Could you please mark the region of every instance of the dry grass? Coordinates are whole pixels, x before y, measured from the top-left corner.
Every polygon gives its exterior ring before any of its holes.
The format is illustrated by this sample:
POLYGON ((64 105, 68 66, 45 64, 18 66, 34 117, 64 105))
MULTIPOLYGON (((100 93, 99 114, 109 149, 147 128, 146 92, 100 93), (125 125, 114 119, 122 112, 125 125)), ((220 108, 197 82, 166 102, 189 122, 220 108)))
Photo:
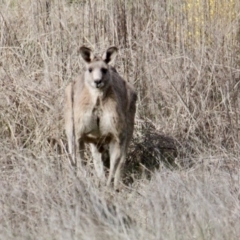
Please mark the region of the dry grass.
POLYGON ((137 1, 125 0, 110 1, 78 0, 38 0, 28 1, 5 0, 0 3, 0 169, 0 239, 188 239, 240 239, 240 197, 239 182, 240 158, 239 154, 240 80, 240 14, 240 3, 232 0, 230 5, 226 4, 227 0, 216 1, 202 0, 195 4, 189 0, 149 1, 141 0, 137 1), (66 139, 63 129, 62 107, 64 87, 82 70, 82 63, 78 55, 78 50, 82 43, 102 52, 110 45, 116 45, 121 49, 115 65, 120 73, 137 88, 138 96, 138 106, 134 138, 129 152, 125 180, 127 185, 121 192, 117 193, 102 186, 98 186, 91 161, 76 177, 69 166, 65 147, 66 139))

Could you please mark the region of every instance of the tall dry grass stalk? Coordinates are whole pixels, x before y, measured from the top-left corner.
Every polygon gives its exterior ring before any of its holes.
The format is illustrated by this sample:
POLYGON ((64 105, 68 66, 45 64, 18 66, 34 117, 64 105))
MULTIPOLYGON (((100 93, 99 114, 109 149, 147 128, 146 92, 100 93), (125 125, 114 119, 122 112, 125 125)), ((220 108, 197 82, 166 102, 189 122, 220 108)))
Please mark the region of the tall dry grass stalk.
POLYGON ((190 0, 147 1, 118 0, 114 1, 106 0, 51 0, 6 0, 0 2, 0 165, 1 172, 0 183, 0 239, 210 239, 240 239, 239 222, 240 209, 239 196, 239 132, 240 100, 239 96, 240 66, 240 28, 239 21, 240 1, 190 0), (120 50, 116 68, 129 82, 133 83, 138 93, 138 105, 134 139, 127 164, 127 179, 131 178, 132 184, 122 192, 117 194, 103 186, 97 187, 97 181, 90 162, 79 176, 75 176, 68 165, 62 115, 63 91, 67 84, 79 74, 83 68, 78 51, 83 44, 95 49, 105 50, 110 45, 119 46, 120 50), (171 171, 164 166, 155 171, 151 166, 159 165, 160 160, 169 161, 179 167, 171 171), (142 168, 146 169, 147 176, 151 175, 151 179, 137 172, 142 168))

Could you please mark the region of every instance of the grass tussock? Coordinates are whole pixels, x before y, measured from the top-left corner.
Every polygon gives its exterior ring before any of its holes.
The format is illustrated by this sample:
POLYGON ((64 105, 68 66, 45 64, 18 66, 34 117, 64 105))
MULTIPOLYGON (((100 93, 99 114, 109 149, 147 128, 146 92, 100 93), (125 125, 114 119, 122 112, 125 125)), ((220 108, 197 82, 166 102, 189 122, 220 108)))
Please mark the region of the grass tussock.
POLYGON ((23 1, 8 0, 0 2, 0 190, 0 239, 165 239, 240 239, 239 147, 240 87, 240 30, 239 19, 240 5, 238 1, 191 0, 147 1, 141 0, 93 1, 77 0, 51 1, 47 0, 23 1), (121 75, 135 86, 138 93, 138 100, 134 138, 131 144, 125 170, 123 190, 118 193, 99 185, 90 160, 85 167, 75 175, 69 165, 66 150, 66 139, 63 128, 63 93, 67 84, 82 71, 83 66, 78 54, 79 47, 84 44, 101 53, 112 44, 120 48, 116 66, 121 75))

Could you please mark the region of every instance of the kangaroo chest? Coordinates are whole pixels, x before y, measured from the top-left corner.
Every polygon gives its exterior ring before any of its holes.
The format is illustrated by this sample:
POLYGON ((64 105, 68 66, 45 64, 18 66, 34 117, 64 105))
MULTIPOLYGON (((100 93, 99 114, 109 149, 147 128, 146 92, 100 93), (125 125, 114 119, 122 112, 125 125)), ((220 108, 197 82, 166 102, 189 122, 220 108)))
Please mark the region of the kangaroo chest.
POLYGON ((98 99, 97 99, 96 103, 83 113, 82 118, 84 128, 83 131, 85 135, 88 135, 92 137, 96 137, 96 138, 104 136, 108 136, 109 134, 114 135, 116 131, 117 128, 118 130, 119 118, 115 105, 113 101, 109 101, 103 102, 98 99))

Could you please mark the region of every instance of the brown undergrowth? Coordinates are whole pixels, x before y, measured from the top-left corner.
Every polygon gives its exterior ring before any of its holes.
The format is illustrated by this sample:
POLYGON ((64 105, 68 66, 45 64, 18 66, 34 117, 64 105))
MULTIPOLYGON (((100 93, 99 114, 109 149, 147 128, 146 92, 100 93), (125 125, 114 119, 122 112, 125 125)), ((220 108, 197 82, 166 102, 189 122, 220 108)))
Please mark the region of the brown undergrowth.
POLYGON ((240 114, 239 83, 240 79, 239 54, 239 14, 240 6, 238 1, 231 1, 227 10, 223 11, 227 1, 204 0, 200 1, 175 0, 163 1, 149 0, 130 1, 125 0, 109 1, 79 0, 71 1, 25 0, 21 1, 8 0, 0 2, 0 190, 0 239, 165 239, 240 239, 240 210, 239 173, 239 118, 240 114), (86 166, 75 175, 69 164, 66 145, 66 138, 63 128, 63 93, 67 84, 82 71, 83 66, 78 53, 79 47, 83 44, 103 52, 108 46, 115 45, 120 49, 116 65, 117 70, 130 82, 134 85, 138 93, 138 101, 134 137, 129 150, 122 190, 117 193, 98 183, 88 153, 86 166))

